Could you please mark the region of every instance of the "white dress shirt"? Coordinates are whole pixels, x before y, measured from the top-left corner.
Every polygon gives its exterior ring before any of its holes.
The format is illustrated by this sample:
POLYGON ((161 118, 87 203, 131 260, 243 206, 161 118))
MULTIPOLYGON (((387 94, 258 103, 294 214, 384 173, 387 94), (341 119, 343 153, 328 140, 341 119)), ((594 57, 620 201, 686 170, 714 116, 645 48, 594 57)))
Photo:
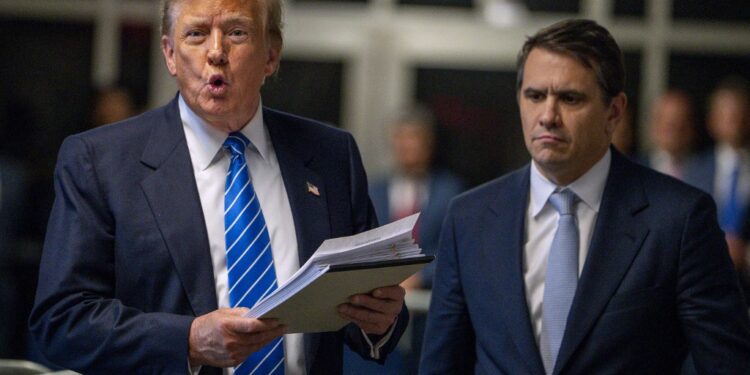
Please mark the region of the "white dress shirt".
POLYGON ((683 165, 682 161, 680 162, 665 151, 661 150, 656 150, 651 154, 650 161, 651 167, 656 170, 660 172, 671 176, 682 180, 683 165))
MULTIPOLYGON (((224 192, 226 177, 230 161, 230 154, 221 147, 228 134, 209 125, 192 111, 180 95, 179 108, 206 225, 215 280, 216 293, 219 307, 229 307, 228 278, 226 263, 224 228, 224 192)), ((278 285, 284 284, 299 268, 299 262, 296 233, 291 209, 275 152, 263 120, 262 104, 259 104, 257 111, 248 124, 239 131, 250 140, 251 144, 244 152, 250 172, 250 178, 259 200, 271 241, 272 252, 278 285)), ((285 364, 285 375, 305 374, 304 344, 302 334, 286 334, 284 338, 285 364)), ((228 368, 224 372, 231 375, 234 369, 228 368)))
MULTIPOLYGON (((539 344, 542 327, 542 313, 546 271, 549 252, 557 226, 559 214, 548 202, 550 195, 557 189, 565 188, 554 184, 541 174, 533 160, 530 169, 530 192, 526 215, 526 221, 524 237, 523 269, 526 295, 528 307, 537 345, 539 344)), ((609 172, 612 152, 608 150, 604 156, 587 172, 575 181, 566 187, 573 191, 580 199, 576 207, 576 215, 579 231, 579 276, 583 268, 599 210, 606 181, 609 172)))
POLYGON ((390 218, 382 218, 382 220, 395 220, 417 212, 423 207, 429 194, 428 182, 426 178, 418 178, 397 174, 391 181, 388 187, 389 205, 390 218))

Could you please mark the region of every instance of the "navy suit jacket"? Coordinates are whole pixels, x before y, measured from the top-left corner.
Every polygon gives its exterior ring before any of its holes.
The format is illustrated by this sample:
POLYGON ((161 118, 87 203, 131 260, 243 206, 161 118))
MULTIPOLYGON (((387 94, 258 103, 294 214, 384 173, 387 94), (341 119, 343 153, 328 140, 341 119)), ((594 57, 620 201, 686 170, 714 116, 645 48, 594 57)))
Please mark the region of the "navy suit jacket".
MULTIPOLYGON (((715 179, 717 167, 716 150, 712 148, 696 155, 690 158, 686 163, 684 169, 684 181, 706 192, 716 199, 718 193, 715 189, 715 179)), ((744 215, 742 218, 739 235, 746 241, 750 240, 750 200, 749 198, 744 208, 744 215)), ((719 208, 719 213, 721 213, 721 208, 719 208)), ((719 207, 721 207, 721 202, 719 203, 719 207)))
POLYGON ((717 196, 714 190, 714 183, 716 171, 716 160, 715 151, 713 148, 693 156, 686 162, 683 174, 683 180, 688 183, 696 187, 713 196, 717 196))
MULTIPOLYGON (((421 210, 419 222, 419 243, 425 254, 434 255, 437 250, 441 226, 448 208, 450 200, 464 190, 464 184, 458 177, 446 171, 438 170, 430 173, 429 180, 429 195, 421 210)), ((370 194, 379 222, 391 222, 389 187, 391 182, 391 178, 385 178, 370 184, 370 194)), ((431 288, 435 262, 431 262, 421 272, 426 287, 431 288)))
MULTIPOLYGON (((30 317, 30 328, 41 349, 50 360, 65 367, 86 373, 184 373, 187 369, 189 327, 195 317, 217 309, 214 279, 204 219, 176 99, 166 106, 114 125, 99 128, 67 138, 61 147, 55 174, 56 197, 50 218, 40 271, 40 280, 34 308, 30 317)), ((324 239, 353 234, 374 227, 377 223, 368 195, 366 177, 355 141, 346 132, 301 118, 264 108, 264 118, 275 149, 294 218, 301 264, 308 259, 324 239), (319 196, 308 193, 307 182, 319 187, 319 196)), ((342 372, 343 342, 368 358, 369 349, 359 329, 351 323, 339 332, 305 335, 305 355, 308 374, 337 374, 342 372)), ((382 350, 383 354, 392 350, 409 319, 404 308, 391 340, 382 350)), ((203 373, 218 373, 218 369, 205 367, 203 373)))
MULTIPOLYGON (((676 180, 635 164, 613 150, 611 165, 588 254, 573 302, 554 374, 677 374, 688 351, 692 354, 698 369, 710 374, 747 374, 750 367, 750 322, 716 217, 715 206, 709 196, 676 180)), ((544 368, 534 336, 526 301, 523 274, 523 244, 529 188, 529 171, 526 167, 454 198, 444 225, 420 370, 420 374, 544 374, 544 368)))

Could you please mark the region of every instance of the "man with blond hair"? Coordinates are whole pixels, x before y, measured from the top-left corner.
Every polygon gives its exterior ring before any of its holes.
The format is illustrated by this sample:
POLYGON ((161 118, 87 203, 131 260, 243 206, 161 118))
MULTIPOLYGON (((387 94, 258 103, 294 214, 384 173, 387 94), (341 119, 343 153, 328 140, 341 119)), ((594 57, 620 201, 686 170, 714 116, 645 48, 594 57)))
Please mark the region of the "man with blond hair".
POLYGON ((382 363, 395 345, 408 322, 403 288, 393 285, 355 296, 337 308, 340 315, 352 322, 337 332, 285 335, 284 326, 274 320, 245 318, 248 308, 290 278, 326 238, 349 235, 375 227, 377 223, 368 195, 366 177, 355 141, 348 133, 316 122, 262 107, 260 89, 266 78, 277 71, 282 46, 281 11, 279 0, 178 0, 165 2, 161 46, 169 73, 175 77, 181 92, 167 105, 125 121, 68 137, 60 149, 55 176, 56 198, 48 226, 35 305, 30 318, 30 329, 46 356, 56 364, 84 373, 217 373, 254 374, 341 374, 344 342, 363 357, 382 363))

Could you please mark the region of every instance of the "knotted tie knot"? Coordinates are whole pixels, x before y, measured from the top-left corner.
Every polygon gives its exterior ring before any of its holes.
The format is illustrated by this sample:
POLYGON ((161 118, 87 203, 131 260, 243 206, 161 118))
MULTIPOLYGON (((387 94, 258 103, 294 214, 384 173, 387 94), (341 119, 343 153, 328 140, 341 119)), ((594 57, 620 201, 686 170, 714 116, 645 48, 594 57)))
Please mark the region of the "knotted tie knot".
POLYGON ((577 195, 571 190, 566 188, 560 191, 555 192, 549 197, 549 201, 552 206, 557 210, 560 215, 569 215, 574 214, 575 206, 578 200, 577 195))
POLYGON ((239 156, 244 157, 244 152, 245 148, 249 145, 250 141, 241 133, 237 132, 234 132, 229 134, 228 138, 224 141, 223 146, 226 149, 231 153, 233 158, 239 156))

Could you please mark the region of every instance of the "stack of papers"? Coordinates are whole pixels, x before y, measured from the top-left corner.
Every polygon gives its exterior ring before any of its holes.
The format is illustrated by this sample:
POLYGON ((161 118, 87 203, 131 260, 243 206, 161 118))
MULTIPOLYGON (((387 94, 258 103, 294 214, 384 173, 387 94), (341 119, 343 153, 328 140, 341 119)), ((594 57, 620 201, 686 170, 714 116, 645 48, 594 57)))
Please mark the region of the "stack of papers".
POLYGON ((258 302, 245 316, 255 318, 275 318, 287 326, 287 333, 335 331, 349 323, 338 315, 336 308, 339 304, 347 302, 350 295, 367 293, 379 287, 396 285, 418 271, 435 258, 423 255, 421 250, 412 237, 412 231, 420 214, 415 214, 386 225, 352 236, 325 240, 309 260, 286 282, 265 298, 258 302))

